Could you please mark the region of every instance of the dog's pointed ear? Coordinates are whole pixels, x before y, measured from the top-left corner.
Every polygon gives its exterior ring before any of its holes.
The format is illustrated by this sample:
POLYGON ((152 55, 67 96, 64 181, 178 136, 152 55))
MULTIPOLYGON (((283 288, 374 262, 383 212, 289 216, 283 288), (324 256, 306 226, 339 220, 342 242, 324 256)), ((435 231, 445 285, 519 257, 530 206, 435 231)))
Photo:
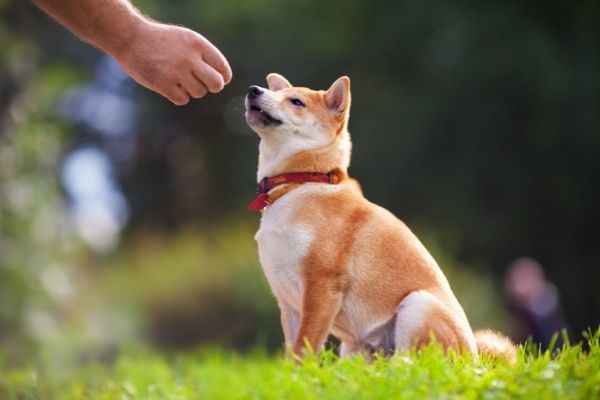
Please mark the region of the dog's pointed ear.
POLYGON ((336 80, 326 92, 324 96, 327 107, 334 113, 338 115, 345 113, 349 108, 351 99, 350 90, 350 79, 346 76, 342 76, 336 80))
POLYGON ((285 78, 282 76, 278 74, 274 73, 270 73, 266 78, 268 85, 269 89, 272 91, 277 91, 292 87, 291 83, 285 78))

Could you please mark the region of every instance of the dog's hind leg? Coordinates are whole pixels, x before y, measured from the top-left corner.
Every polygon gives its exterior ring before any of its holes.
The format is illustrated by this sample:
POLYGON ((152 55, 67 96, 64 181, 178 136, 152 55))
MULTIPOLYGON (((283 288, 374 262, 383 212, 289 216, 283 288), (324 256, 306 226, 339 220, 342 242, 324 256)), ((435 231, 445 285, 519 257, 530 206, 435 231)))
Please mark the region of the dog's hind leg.
POLYGON ((433 336, 437 342, 445 349, 451 348, 457 351, 464 350, 477 354, 471 330, 466 321, 462 321, 449 310, 447 306, 431 293, 426 291, 416 291, 405 297, 398 307, 395 329, 395 346, 397 351, 407 350, 414 346, 418 349, 423 347, 430 343, 433 336))

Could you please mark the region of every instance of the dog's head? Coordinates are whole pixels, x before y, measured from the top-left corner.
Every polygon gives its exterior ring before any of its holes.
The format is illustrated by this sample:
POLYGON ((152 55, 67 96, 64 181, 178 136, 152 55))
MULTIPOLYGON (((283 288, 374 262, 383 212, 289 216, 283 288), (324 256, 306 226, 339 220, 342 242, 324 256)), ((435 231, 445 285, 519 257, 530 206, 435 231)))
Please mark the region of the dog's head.
POLYGON ((268 89, 254 85, 249 87, 245 102, 246 110, 246 119, 249 125, 261 138, 261 151, 259 163, 259 178, 292 170, 300 170, 324 172, 338 167, 345 172, 349 163, 350 151, 350 140, 347 127, 351 97, 350 92, 350 79, 345 76, 338 79, 325 91, 292 86, 282 75, 272 73, 267 76, 268 89))

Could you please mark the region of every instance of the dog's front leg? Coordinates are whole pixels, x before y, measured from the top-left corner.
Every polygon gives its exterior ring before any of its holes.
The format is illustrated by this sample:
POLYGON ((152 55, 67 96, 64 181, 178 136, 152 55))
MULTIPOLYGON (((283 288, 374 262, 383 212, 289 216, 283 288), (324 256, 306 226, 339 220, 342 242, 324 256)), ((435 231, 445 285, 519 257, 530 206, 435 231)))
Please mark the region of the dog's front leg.
POLYGON ((284 300, 279 300, 278 303, 280 310, 280 314, 282 330, 284 335, 286 351, 292 349, 297 337, 299 321, 300 317, 299 312, 295 310, 284 300))
POLYGON ((303 297, 299 331, 294 344, 294 353, 298 355, 303 355, 306 349, 305 341, 310 345, 313 351, 318 352, 325 342, 337 315, 341 307, 343 298, 343 293, 331 279, 316 279, 318 280, 305 282, 305 286, 303 292, 303 297))

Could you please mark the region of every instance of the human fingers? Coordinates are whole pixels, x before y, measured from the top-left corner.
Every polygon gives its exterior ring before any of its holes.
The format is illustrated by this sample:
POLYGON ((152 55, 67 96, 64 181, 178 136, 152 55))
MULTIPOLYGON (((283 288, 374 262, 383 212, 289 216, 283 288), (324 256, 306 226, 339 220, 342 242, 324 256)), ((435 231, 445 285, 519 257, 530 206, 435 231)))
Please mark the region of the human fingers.
POLYGON ((198 43, 201 47, 202 58, 211 66, 218 72, 222 75, 224 83, 225 84, 229 83, 232 78, 232 72, 228 62, 224 56, 217 47, 216 47, 209 41, 205 38, 198 34, 198 43))
POLYGON ((167 98, 173 103, 180 106, 188 103, 190 96, 188 92, 184 88, 179 85, 173 85, 162 93, 161 94, 167 98))
POLYGON ((196 78, 202 82, 209 91, 213 93, 217 93, 221 91, 225 85, 223 76, 209 65, 202 60, 201 60, 193 67, 193 73, 196 78))
POLYGON ((205 84, 200 80, 191 72, 182 77, 180 84, 187 92, 191 97, 196 98, 200 98, 206 95, 208 90, 205 84))

